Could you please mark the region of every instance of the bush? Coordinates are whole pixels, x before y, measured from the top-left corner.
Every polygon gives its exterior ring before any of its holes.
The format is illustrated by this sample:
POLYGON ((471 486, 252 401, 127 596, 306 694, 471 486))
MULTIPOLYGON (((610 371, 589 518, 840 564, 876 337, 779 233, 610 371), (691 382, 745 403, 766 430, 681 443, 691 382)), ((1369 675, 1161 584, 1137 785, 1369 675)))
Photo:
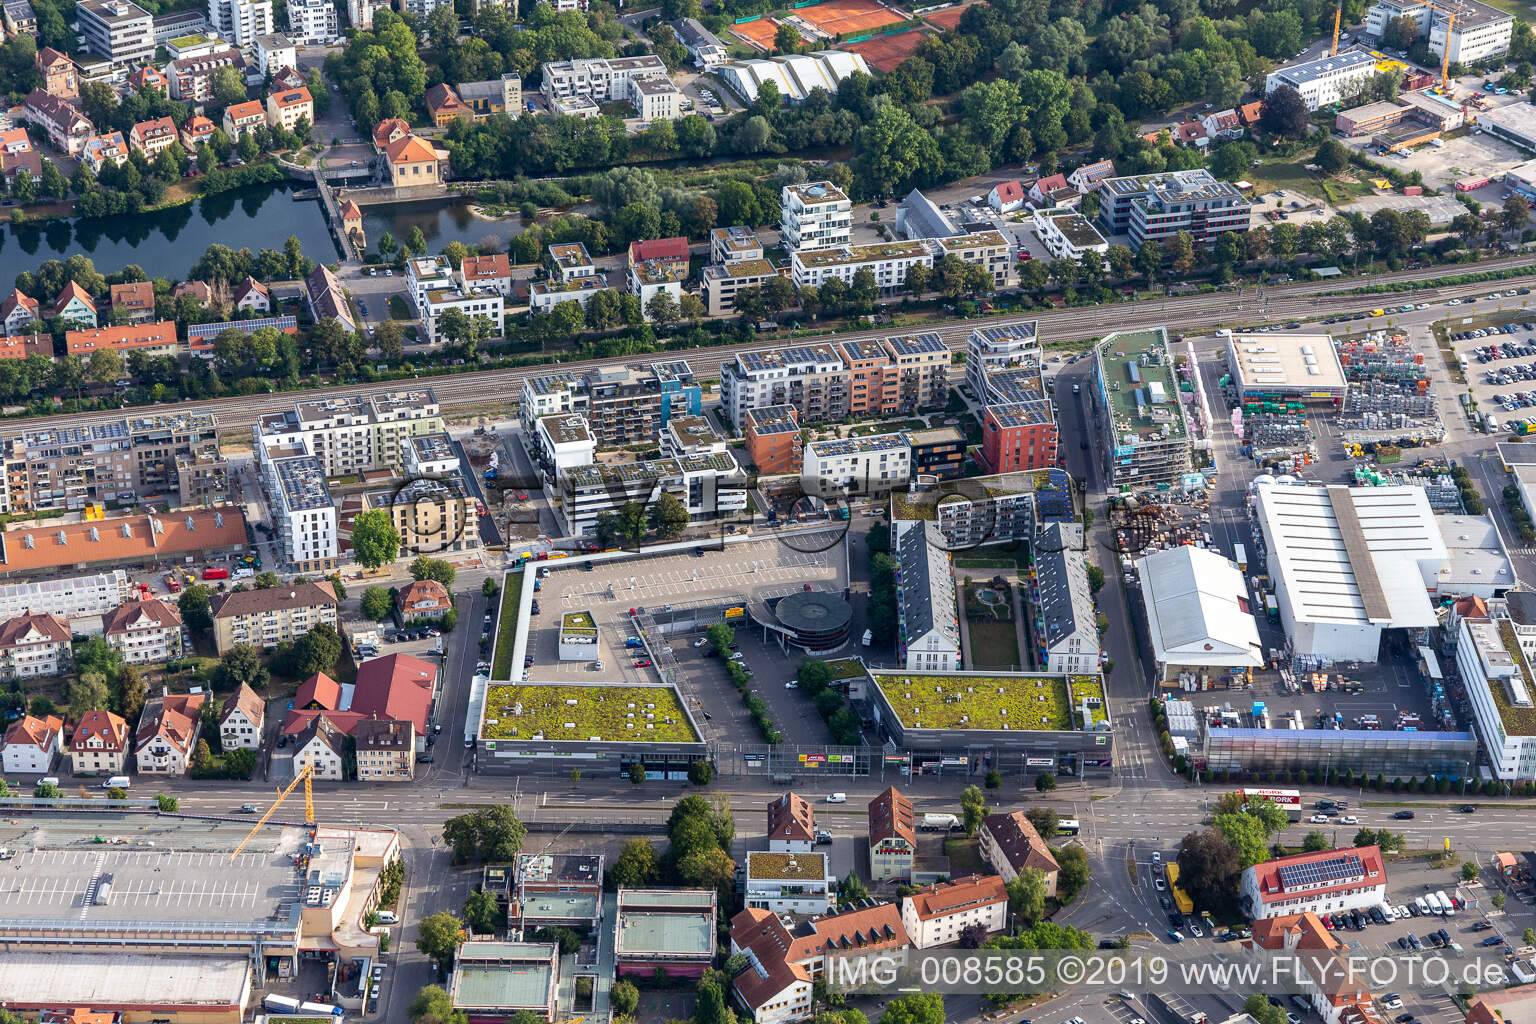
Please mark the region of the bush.
POLYGON ((689 766, 688 775, 691 783, 698 786, 708 785, 712 780, 715 774, 713 766, 707 761, 702 759, 694 762, 689 766))

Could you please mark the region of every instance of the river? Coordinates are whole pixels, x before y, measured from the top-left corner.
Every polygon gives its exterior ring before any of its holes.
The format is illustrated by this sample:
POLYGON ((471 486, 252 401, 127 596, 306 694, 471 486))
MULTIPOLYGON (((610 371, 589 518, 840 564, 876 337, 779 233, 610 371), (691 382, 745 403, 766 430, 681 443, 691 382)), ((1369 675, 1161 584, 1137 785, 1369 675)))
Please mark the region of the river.
POLYGON ((523 231, 523 221, 515 215, 504 219, 492 221, 472 216, 466 203, 457 201, 449 204, 422 202, 391 206, 366 206, 362 207, 365 233, 370 248, 375 247, 382 232, 389 231, 397 241, 404 242, 413 227, 420 227, 426 239, 428 251, 436 254, 450 241, 457 240, 471 246, 488 238, 495 239, 501 251, 505 251, 510 238, 523 231))

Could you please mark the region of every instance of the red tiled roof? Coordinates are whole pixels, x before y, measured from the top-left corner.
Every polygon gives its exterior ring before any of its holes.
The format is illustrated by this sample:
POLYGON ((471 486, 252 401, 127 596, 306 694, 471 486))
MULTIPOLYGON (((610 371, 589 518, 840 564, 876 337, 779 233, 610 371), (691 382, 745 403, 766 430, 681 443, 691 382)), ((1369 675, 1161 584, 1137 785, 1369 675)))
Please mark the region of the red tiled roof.
POLYGON ((1035 186, 1042 194, 1046 194, 1053 190, 1068 187, 1065 174, 1059 173, 1051 176, 1041 178, 1036 181, 1035 186))
POLYGON ((883 840, 898 838, 904 840, 915 850, 916 840, 913 803, 893 786, 888 788, 868 804, 868 831, 871 848, 883 840))
POLYGON ((339 684, 322 671, 305 680, 299 687, 294 700, 294 708, 299 709, 308 709, 312 704, 322 710, 336 710, 339 705, 341 693, 339 684))
POLYGON ((341 711, 318 709, 296 709, 286 712, 281 731, 284 735, 294 736, 305 733, 317 718, 325 718, 333 728, 350 736, 358 723, 368 717, 353 711, 341 711))
POLYGON ((381 151, 387 147, 394 137, 409 135, 410 128, 407 122, 399 118, 389 118, 379 123, 374 130, 373 136, 375 148, 381 151))
POLYGON ((126 749, 128 730, 125 720, 112 712, 103 710, 93 710, 85 713, 75 728, 69 744, 71 750, 86 751, 88 741, 93 738, 100 738, 104 745, 99 749, 109 752, 119 752, 126 749))
POLYGON ((237 508, 189 509, 166 515, 132 515, 97 521, 8 530, 0 535, 0 565, 11 572, 136 560, 168 560, 179 555, 242 547, 247 543, 245 518, 237 508))
POLYGON ((63 722, 61 717, 54 715, 41 718, 30 715, 25 715, 10 726, 5 732, 3 741, 5 746, 18 745, 32 746, 44 751, 50 750, 62 732, 63 722))
POLYGON ((1010 813, 989 815, 984 819, 983 826, 1009 862, 1014 871, 1021 872, 1028 868, 1034 868, 1050 874, 1059 870, 1058 865, 1045 842, 1022 810, 1010 813))
POLYGON ((71 300, 77 298, 83 302, 94 312, 96 308, 95 302, 88 292, 71 279, 66 284, 57 297, 53 307, 55 315, 61 313, 71 300))
POLYGON ((71 640, 71 632, 66 622, 58 616, 45 613, 28 613, 8 619, 0 624, 0 648, 15 646, 33 630, 49 641, 67 643, 71 640))
POLYGON ((422 139, 414 135, 407 135, 388 144, 385 148, 386 159, 392 164, 436 162, 439 158, 436 150, 422 139))
POLYGON ((0 360, 15 359, 24 359, 35 354, 51 360, 53 356, 53 349, 51 335, 28 335, 11 335, 0 337, 0 360))
POLYGON ((937 918, 977 906, 1006 902, 1007 898, 1006 887, 1000 875, 972 875, 945 883, 932 885, 907 897, 913 904, 916 915, 921 921, 937 918))
POLYGON ((405 654, 392 654, 365 662, 358 669, 351 710, 362 715, 412 722, 418 735, 426 735, 427 718, 438 670, 430 663, 405 654))
POLYGON ((630 242, 628 257, 631 265, 655 259, 665 260, 673 262, 686 262, 689 258, 689 249, 687 239, 683 237, 672 237, 660 239, 630 242))
POLYGON ((114 609, 103 618, 104 634, 110 635, 127 631, 128 627, 138 622, 140 617, 147 616, 162 628, 180 628, 182 621, 179 611, 158 599, 137 601, 128 601, 114 609))
POLYGON ((144 710, 135 738, 136 748, 141 748, 159 735, 184 755, 189 754, 196 731, 199 712, 208 694, 174 694, 152 699, 144 710))
POLYGON ((86 355, 99 349, 110 349, 123 352, 152 348, 176 347, 178 340, 175 321, 161 321, 134 325, 100 327, 88 330, 70 330, 66 332, 66 352, 71 355, 86 355))
POLYGON ((1244 124, 1256 124, 1260 119, 1262 115, 1263 105, 1263 101, 1256 101, 1251 103, 1242 105, 1238 109, 1239 116, 1244 124))
MULTIPOLYGON (((112 309, 131 310, 153 310, 155 305, 154 289, 151 282, 135 282, 112 285, 109 292, 112 309)), ((169 118, 163 119, 169 123, 169 118)))
POLYGON ((810 972, 802 964, 788 960, 787 955, 793 939, 776 916, 764 908, 747 908, 731 919, 732 942, 743 949, 750 949, 753 956, 762 967, 761 975, 756 969, 743 970, 732 982, 733 987, 747 1005, 755 1010, 797 981, 811 984, 810 972))
POLYGON ((445 587, 437 580, 428 580, 414 581, 397 593, 397 606, 402 612, 411 614, 429 612, 433 610, 444 611, 453 607, 452 599, 445 587))
POLYGON ((1022 201, 1024 194, 1023 186, 1016 178, 996 185, 995 189, 999 202, 1006 203, 1022 201))
POLYGON ((301 86, 297 88, 279 93, 274 93, 270 98, 275 105, 279 108, 307 105, 311 105, 314 101, 306 86, 301 86))
POLYGON ((1379 847, 1372 845, 1363 847, 1332 849, 1283 857, 1255 865, 1249 869, 1254 872, 1261 899, 1268 903, 1303 895, 1310 899, 1321 897, 1336 892, 1385 883, 1385 873, 1379 847), (1281 889, 1280 868, 1315 863, 1347 857, 1354 856, 1360 858, 1364 881, 1354 880, 1288 892, 1281 889))
POLYGON ((260 101, 252 100, 230 105, 224 112, 231 122, 238 124, 241 120, 259 118, 265 119, 265 110, 260 101))
POLYGON ((449 85, 440 83, 431 87, 426 91, 424 100, 428 108, 434 115, 446 111, 467 115, 472 114, 472 110, 449 85))
POLYGON ((28 296, 16 288, 15 287, 0 306, 0 318, 8 317, 12 311, 18 307, 29 310, 34 316, 38 313, 39 305, 38 301, 28 296))
POLYGON ((809 802, 790 791, 767 804, 767 835, 770 840, 815 841, 815 822, 814 811, 809 802))
POLYGON ((461 265, 461 273, 466 281, 508 278, 512 272, 508 254, 499 253, 484 256, 473 256, 465 257, 461 265))

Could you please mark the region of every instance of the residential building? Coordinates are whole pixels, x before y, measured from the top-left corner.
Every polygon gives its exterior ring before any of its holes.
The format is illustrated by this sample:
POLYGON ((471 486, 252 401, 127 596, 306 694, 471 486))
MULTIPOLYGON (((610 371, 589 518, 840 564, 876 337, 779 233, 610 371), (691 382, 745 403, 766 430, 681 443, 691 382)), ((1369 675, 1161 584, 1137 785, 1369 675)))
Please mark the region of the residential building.
POLYGON ((336 507, 326 480, 326 473, 320 460, 302 449, 263 445, 257 452, 258 476, 268 503, 275 531, 275 555, 280 565, 296 572, 324 572, 336 567, 339 551, 336 507))
MULTIPOLYGON (((1160 328, 1111 334, 1099 343, 1094 352, 1095 372, 1090 388, 1101 441, 1105 474, 1112 486, 1139 488, 1174 482, 1192 465, 1190 435, 1164 329, 1160 328)), ((1111 179, 1105 187, 1110 188, 1119 179, 1111 179)))
POLYGON ((267 125, 267 115, 261 101, 251 100, 226 106, 223 116, 223 130, 231 141, 236 141, 243 135, 267 125))
POLYGON ((52 340, 50 336, 41 334, 0 336, 0 360, 24 360, 36 355, 50 362, 54 359, 52 340))
POLYGON ((1044 525, 1036 544, 1035 586, 1032 593, 1038 660, 1052 674, 1093 674, 1100 670, 1100 648, 1095 605, 1088 583, 1085 539, 1081 525, 1057 522, 1044 525))
POLYGON ((969 446, 965 433, 956 426, 943 426, 931 429, 907 432, 910 454, 910 471, 914 480, 926 477, 949 479, 962 476, 967 450, 969 446))
POLYGON ((396 599, 396 610, 402 624, 409 625, 420 622, 436 622, 454 608, 452 597, 443 585, 435 580, 422 580, 412 582, 399 590, 396 599))
POLYGON ((209 118, 199 115, 192 115, 183 124, 180 130, 180 141, 189 154, 195 154, 199 146, 203 144, 211 144, 212 138, 217 127, 209 118))
POLYGON ((52 614, 70 623, 77 619, 98 618, 130 598, 131 592, 127 573, 121 570, 38 581, 0 584, 0 621, 33 612, 52 614))
POLYGON ((571 469, 593 465, 597 442, 584 415, 574 413, 565 413, 541 417, 536 423, 530 455, 533 463, 549 481, 554 481, 571 469))
POLYGON ((1084 194, 1096 190, 1103 181, 1116 176, 1115 168, 1110 160, 1105 159, 1084 164, 1067 175, 1066 183, 1080 193, 1084 194))
POLYGON ((686 237, 676 236, 667 238, 635 241, 630 243, 627 252, 628 265, 632 267, 638 264, 661 264, 673 269, 681 276, 686 277, 690 258, 690 250, 686 237))
POLYGON ((256 36, 254 41, 257 70, 263 77, 272 76, 284 68, 297 69, 297 49, 292 40, 281 34, 270 31, 256 36))
MULTIPOLYGON (((1466 1024, 1503 1024, 1507 1021, 1519 1021, 1527 1011, 1536 1010, 1536 986, 1524 984, 1511 987, 1499 992, 1486 992, 1473 996, 1469 1003, 1466 1024)), ((1524 963, 1521 972, 1529 976, 1529 963, 1524 963)), ((1511 975, 1516 965, 1511 963, 1511 975)))
POLYGON ((745 907, 766 909, 774 913, 823 914, 835 907, 837 882, 825 854, 814 852, 792 853, 751 850, 747 853, 745 907))
POLYGON ((66 100, 76 98, 79 92, 78 69, 73 60, 53 48, 44 46, 37 50, 34 57, 34 65, 43 81, 42 90, 50 95, 66 100))
POLYGON ((716 65, 714 71, 730 88, 748 104, 755 102, 762 85, 770 81, 774 83, 782 100, 795 104, 807 100, 818 87, 835 94, 841 81, 856 73, 871 75, 870 67, 861 55, 841 50, 819 50, 806 53, 776 56, 763 59, 728 60, 716 65))
POLYGON ((296 45, 328 45, 340 37, 339 20, 335 5, 329 0, 289 0, 286 6, 289 25, 288 36, 296 45))
POLYGON ((125 719, 109 711, 93 710, 85 713, 76 725, 69 741, 68 748, 72 773, 77 776, 122 774, 125 769, 130 733, 125 719))
POLYGON ((906 669, 913 672, 954 671, 960 668, 961 657, 958 622, 949 554, 937 536, 929 537, 929 522, 921 520, 894 520, 894 551, 898 569, 898 652, 906 669))
POLYGON ((300 447, 320 460, 326 477, 343 476, 381 468, 398 469, 403 463, 403 441, 420 434, 442 433, 445 424, 433 388, 423 387, 352 395, 296 402, 293 410, 261 416, 253 429, 257 449, 264 446, 300 447))
POLYGON ((1037 389, 1040 379, 1037 372, 1019 370, 990 375, 989 380, 1021 378, 1011 390, 1016 394, 1028 396, 987 405, 982 412, 983 440, 977 461, 988 475, 1045 469, 1055 465, 1058 457, 1058 429, 1053 416, 1053 403, 1037 389))
POLYGON ((140 569, 147 564, 202 560, 249 550, 246 521, 236 506, 191 510, 168 516, 138 514, 115 516, 75 523, 50 522, 45 526, 16 528, 0 533, 0 564, 6 571, 36 574, 55 574, 129 566, 140 569))
POLYGON ((681 43, 698 69, 704 71, 724 62, 729 56, 728 49, 723 42, 695 18, 685 17, 672 23, 676 39, 681 43))
MULTIPOLYGON (((150 281, 110 285, 109 294, 112 319, 116 322, 144 323, 155 319, 155 298, 153 285, 150 281)), ((175 143, 175 125, 166 117, 165 121, 170 125, 170 142, 175 143)))
POLYGON ((183 650, 181 616, 178 609, 160 599, 127 601, 103 617, 103 636, 108 643, 121 654, 126 664, 164 664, 172 660, 179 660, 183 650))
POLYGON ((627 276, 629 293, 638 299, 647 319, 654 319, 651 307, 652 302, 662 295, 668 295, 674 303, 680 303, 682 296, 682 277, 673 265, 666 261, 658 260, 632 264, 628 269, 627 276))
POLYGON ((237 644, 247 643, 269 651, 280 643, 291 643, 322 622, 337 628, 337 601, 330 582, 322 581, 259 590, 239 591, 218 595, 213 602, 212 614, 216 647, 221 655, 237 644))
POLYGON ((206 33, 211 31, 206 15, 202 10, 191 9, 170 12, 158 15, 153 20, 156 45, 163 45, 174 39, 197 33, 206 33))
POLYGON ((234 694, 227 698, 221 709, 219 717, 219 725, 221 748, 226 752, 237 749, 261 750, 265 718, 265 703, 251 687, 242 681, 234 694))
POLYGON ((1364 34, 1381 39, 1389 23, 1400 17, 1411 18, 1417 23, 1419 38, 1427 38, 1429 50, 1437 59, 1445 57, 1448 48, 1450 63, 1467 64, 1504 55, 1510 50, 1514 16, 1475 0, 1464 0, 1456 5, 1453 24, 1449 8, 1432 6, 1419 0, 1382 0, 1366 10, 1364 34))
MULTIPOLYGON (((129 75, 128 82, 131 89, 136 92, 146 89, 156 89, 168 97, 170 93, 170 80, 163 72, 151 65, 146 65, 137 69, 129 75)), ((160 34, 157 26, 157 43, 163 46, 163 42, 158 38, 160 34)))
POLYGON ((425 95, 424 101, 434 125, 444 129, 458 119, 468 123, 475 120, 474 110, 462 100, 454 89, 445 83, 440 83, 429 88, 425 95))
POLYGON ((582 242, 552 244, 548 249, 552 277, 561 282, 568 282, 574 279, 595 277, 598 273, 594 262, 582 242))
POLYGON ((386 720, 408 722, 413 726, 419 744, 424 750, 429 728, 429 718, 438 680, 437 667, 431 663, 405 654, 393 654, 363 662, 359 667, 349 710, 364 717, 375 717, 386 720))
POLYGON ((1036 235, 1051 255, 1056 258, 1077 261, 1086 253, 1093 252, 1102 256, 1108 252, 1108 243, 1085 217, 1075 211, 1064 212, 1037 210, 1032 216, 1036 235))
POLYGON ((208 21, 214 32, 237 47, 254 48, 259 37, 268 35, 274 31, 271 0, 208 0, 208 21))
POLYGON ((24 714, 6 729, 0 754, 0 763, 6 773, 48 775, 53 769, 62 749, 63 719, 56 715, 41 717, 24 714))
POLYGON ((981 857, 1006 883, 1029 869, 1038 870, 1044 877, 1047 897, 1055 897, 1059 866, 1052 852, 1024 811, 987 815, 977 832, 978 848, 981 857))
POLYGON ((783 243, 793 252, 850 245, 851 236, 851 200, 828 180, 797 185, 784 185, 781 194, 781 228, 783 243))
MULTIPOLYGON (((672 979, 698 979, 712 965, 716 947, 717 892, 713 889, 635 889, 619 888, 616 903, 617 917, 614 935, 615 977, 653 979, 659 970, 672 979)), ((561 882, 568 907, 573 896, 578 910, 590 902, 595 914, 602 898, 593 885, 576 879, 561 882)), ((519 887, 524 894, 531 888, 526 880, 519 887)))
POLYGON ((1203 169, 1138 176, 1106 179, 1101 186, 1100 222, 1110 234, 1130 234, 1133 247, 1139 247, 1144 240, 1160 241, 1180 231, 1189 231, 1198 243, 1209 242, 1222 233, 1248 230, 1251 203, 1230 183, 1220 181, 1203 169))
MULTIPOLYGON (((1253 922, 1251 958, 1256 969, 1285 971, 1287 976, 1286 988, 1294 990, 1299 1010, 1311 1009, 1326 1024, 1380 1024, 1384 1019, 1367 984, 1361 984, 1370 974, 1359 970, 1352 951, 1333 935, 1315 913, 1301 913, 1267 918, 1253 922), (1268 950, 1278 954, 1278 962, 1264 963, 1268 950)), ((1518 977, 1523 961, 1515 960, 1510 963, 1510 972, 1518 977)))
POLYGON ((852 287, 856 275, 862 270, 869 270, 880 295, 888 296, 906 288, 907 271, 914 265, 932 269, 934 254, 923 241, 899 241, 864 245, 820 246, 811 250, 801 249, 791 253, 791 279, 798 288, 821 287, 829 280, 835 278, 852 287))
POLYGON ((52 614, 24 613, 0 623, 0 680, 35 679, 45 676, 57 676, 69 666, 69 623, 52 614))
POLYGON ((78 158, 83 154, 87 140, 95 134, 94 127, 81 111, 71 102, 49 94, 40 89, 34 89, 27 95, 22 108, 22 116, 25 121, 40 126, 54 149, 69 156, 78 158))
POLYGON ((134 748, 137 770, 141 774, 184 775, 189 764, 200 732, 200 710, 209 695, 205 692, 192 694, 169 694, 163 692, 146 700, 134 738, 134 748))
POLYGON ((1361 847, 1334 848, 1322 851, 1283 856, 1243 869, 1239 888, 1239 903, 1245 914, 1255 921, 1305 913, 1323 914, 1348 911, 1380 905, 1384 900, 1387 878, 1380 850, 1376 845, 1361 847))
POLYGON ((770 801, 767 807, 767 829, 768 848, 771 852, 790 853, 813 853, 816 843, 816 827, 814 809, 807 800, 791 792, 787 792, 780 797, 770 801))
POLYGON ((800 427, 793 406, 782 405, 747 410, 744 434, 747 454, 761 475, 799 474, 802 468, 803 446, 800 427))
POLYGON ((729 316, 737 311, 737 297, 746 290, 761 288, 766 282, 783 275, 766 259, 751 260, 737 260, 723 264, 717 264, 704 267, 701 273, 701 296, 704 300, 707 316, 729 316))
POLYGON ((369 717, 358 722, 352 732, 356 761, 357 781, 408 782, 413 779, 415 763, 415 736, 413 723, 406 721, 395 721, 369 717))
POLYGON ((439 7, 452 5, 444 0, 403 0, 403 10, 414 15, 420 23, 424 24, 427 18, 439 7))
POLYGON ((924 241, 936 263, 946 256, 953 256, 965 263, 981 267, 991 275, 993 288, 1004 288, 1010 282, 1013 259, 1012 246, 1000 232, 987 230, 963 233, 941 238, 929 238, 924 241))
POLYGON ((554 278, 533 281, 529 287, 529 299, 530 311, 538 313, 549 313, 555 306, 568 301, 574 301, 584 310, 592 297, 599 292, 608 290, 606 280, 600 276, 576 277, 565 280, 554 278))
POLYGON ((643 121, 672 120, 682 116, 682 94, 669 76, 661 74, 646 74, 629 77, 623 84, 623 97, 633 105, 637 115, 643 121))
POLYGON ((848 414, 857 418, 871 416, 892 417, 911 410, 942 405, 947 399, 950 353, 937 333, 928 332, 921 334, 889 336, 885 339, 843 342, 836 347, 848 372, 848 414))
POLYGON ((347 296, 335 274, 325 264, 319 264, 305 280, 305 301, 312 318, 317 322, 327 319, 335 319, 345 330, 356 331, 356 325, 347 296))
POLYGON ((405 120, 398 118, 388 118, 378 123, 373 132, 373 143, 376 153, 382 156, 389 145, 410 135, 410 126, 405 120))
POLYGON ((973 875, 931 885, 902 898, 902 923, 915 948, 924 949, 956 943, 966 929, 979 926, 989 935, 1002 931, 1006 925, 1008 897, 1003 878, 998 875, 973 875))
POLYGON ((271 300, 269 291, 265 285, 257 281, 248 275, 236 288, 232 298, 234 309, 264 317, 271 312, 271 300))
POLYGON ((31 177, 40 179, 42 172, 42 155, 35 150, 25 127, 18 126, 0 131, 0 170, 8 184, 14 183, 16 176, 24 171, 31 177))
POLYGON ((447 151, 438 149, 416 135, 408 135, 391 143, 385 148, 384 155, 390 184, 394 187, 436 186, 442 184, 447 160, 447 151))
POLYGON ((912 801, 891 785, 868 804, 868 839, 871 882, 889 881, 911 882, 913 863, 917 848, 914 812, 912 801))
POLYGON ((735 262, 760 260, 764 259, 764 249, 761 241, 753 230, 744 226, 736 225, 728 227, 719 227, 711 229, 709 254, 710 264, 727 265, 735 262))
POLYGON ((658 79, 671 83, 665 65, 658 56, 648 55, 610 59, 600 58, 578 58, 566 61, 547 62, 541 66, 542 91, 549 100, 578 96, 585 97, 599 103, 611 100, 634 100, 630 90, 631 83, 638 78, 658 79))
POLYGON ((730 446, 714 429, 709 420, 702 416, 692 415, 679 415, 669 419, 660 439, 660 451, 665 456, 679 458, 691 455, 714 455, 727 453, 730 446))
POLYGON ((1266 79, 1264 92, 1266 96, 1283 86, 1290 87, 1298 93, 1309 111, 1354 99, 1376 74, 1377 57, 1363 50, 1350 50, 1331 56, 1327 55, 1270 71, 1266 79))
POLYGON ((503 331, 504 313, 503 293, 497 287, 473 286, 464 290, 446 257, 414 257, 407 263, 407 289, 418 315, 423 320, 429 343, 444 341, 439 324, 441 316, 451 309, 459 310, 472 320, 483 319, 490 323, 490 336, 500 336, 503 331))
MULTIPOLYGON (((150 498, 163 499, 169 506, 187 506, 224 498, 228 491, 227 462, 219 453, 215 418, 209 414, 162 414, 94 424, 76 428, 53 428, 0 437, 0 460, 5 476, 4 494, 0 496, 0 511, 82 507, 95 502, 133 503, 150 498)), ((83 527, 111 528, 106 523, 85 523, 83 527)))
POLYGON ((92 328, 88 330, 70 330, 65 333, 67 354, 88 359, 91 353, 100 349, 110 349, 125 356, 136 352, 148 356, 175 356, 179 354, 180 345, 174 320, 157 322, 92 328))
POLYGON ((372 29, 375 12, 384 9, 388 9, 392 6, 388 0, 347 0, 348 19, 351 27, 364 31, 372 29))
POLYGON ((493 289, 506 298, 511 298, 513 290, 510 260, 506 253, 499 253, 482 256, 465 256, 455 276, 460 290, 467 292, 479 289, 493 289))
POLYGON ((890 415, 909 415, 922 409, 943 408, 948 393, 949 351, 934 333, 883 338, 878 344, 887 352, 884 367, 878 367, 867 342, 854 348, 834 347, 825 343, 740 353, 721 367, 722 404, 737 431, 744 431, 746 410, 776 405, 791 405, 802 423, 841 419, 852 414, 855 365, 864 385, 863 398, 866 408, 881 410, 890 415))
POLYGON ((987 197, 988 205, 996 212, 1004 215, 1015 212, 1023 207, 1025 200, 1025 193, 1022 185, 1016 178, 994 185, 989 191, 987 197))
POLYGON ((565 527, 573 533, 592 533, 599 514, 616 511, 629 501, 648 501, 663 490, 680 499, 693 521, 708 521, 743 513, 747 507, 746 476, 729 453, 653 460, 641 463, 577 467, 561 475, 557 485, 565 527))
MULTIPOLYGON (((215 72, 222 68, 232 68, 244 78, 246 71, 246 61, 240 49, 227 48, 205 53, 180 57, 166 65, 166 74, 170 81, 170 94, 172 98, 195 104, 205 104, 214 100, 213 80, 215 72)), ((228 117, 226 112, 226 134, 228 134, 228 117)), ((232 142, 236 136, 231 135, 232 142)))
POLYGON ((266 114, 269 127, 281 127, 290 132, 295 131, 298 125, 302 121, 312 124, 314 111, 312 98, 307 87, 301 86, 297 88, 272 92, 266 99, 266 114))
POLYGON ((6 335, 20 335, 27 329, 29 324, 39 319, 40 306, 36 300, 13 288, 0 307, 0 320, 3 320, 6 335))
POLYGON ((525 433, 532 436, 538 418, 572 411, 584 415, 600 446, 618 446, 644 440, 660 440, 667 423, 675 416, 702 414, 702 387, 685 360, 667 360, 649 364, 605 366, 575 374, 565 371, 525 378, 520 409, 525 433))
POLYGON ((296 734, 292 766, 295 776, 306 766, 310 767, 312 779, 319 781, 341 781, 345 779, 344 766, 347 747, 347 734, 327 714, 319 714, 312 717, 304 728, 296 734))
POLYGON ((806 494, 830 499, 878 495, 906 487, 911 477, 911 449, 906 433, 897 433, 816 441, 804 445, 801 485, 806 494))
MULTIPOLYGON (((455 467, 454 474, 438 479, 414 478, 403 486, 368 492, 364 500, 368 508, 381 508, 388 512, 401 538, 401 558, 424 552, 446 558, 481 551, 480 525, 475 499, 462 484, 455 467)), ((434 440, 434 434, 411 438, 413 443, 434 440)))
POLYGON ((484 120, 495 114, 503 114, 515 118, 521 114, 523 106, 521 76, 510 71, 493 80, 459 83, 458 90, 460 97, 472 110, 476 120, 484 120))
POLYGON ((602 112, 598 103, 587 95, 574 95, 565 97, 552 97, 548 101, 552 113, 562 117, 571 117, 584 120, 600 117, 602 112))
POLYGON ((3 19, 6 31, 12 35, 37 35, 37 18, 29 0, 5 0, 3 8, 3 19))
POLYGON ((129 148, 122 132, 115 131, 87 138, 80 160, 95 174, 99 175, 104 168, 109 165, 119 167, 129 161, 129 148))
POLYGON ((759 1024, 782 1024, 811 1018, 814 983, 833 974, 833 961, 846 961, 852 969, 904 965, 911 945, 896 904, 870 902, 863 906, 791 924, 765 909, 748 907, 731 918, 731 955, 745 954, 748 966, 731 980, 734 999, 759 1024))
POLYGON ((75 9, 79 32, 84 48, 109 60, 115 65, 149 63, 153 58, 156 46, 152 16, 128 0, 80 0, 75 9))

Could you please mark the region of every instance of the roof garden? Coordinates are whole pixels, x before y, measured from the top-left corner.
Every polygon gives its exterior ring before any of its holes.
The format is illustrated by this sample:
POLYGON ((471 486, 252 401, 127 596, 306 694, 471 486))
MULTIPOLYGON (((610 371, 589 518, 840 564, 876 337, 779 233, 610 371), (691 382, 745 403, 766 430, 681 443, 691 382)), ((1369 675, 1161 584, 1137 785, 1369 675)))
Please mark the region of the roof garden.
POLYGON ((856 658, 844 658, 824 662, 832 674, 832 679, 837 680, 856 678, 863 676, 866 672, 864 664, 856 658))
POLYGON ((594 619, 590 612, 582 611, 565 612, 562 618, 561 633, 565 635, 596 635, 597 631, 594 619))
POLYGON ((481 736, 489 740, 561 740, 581 742, 660 743, 700 743, 675 688, 658 686, 633 686, 602 684, 533 684, 491 685, 488 690, 481 736))
POLYGON ((1108 721, 1101 679, 1092 676, 1016 675, 924 675, 901 672, 877 672, 870 675, 905 728, 934 729, 1049 731, 1069 731, 1077 729, 1071 710, 1085 698, 1098 697, 1099 703, 1094 715, 1095 724, 1108 721))
POLYGON ((1104 339, 1097 348, 1101 382, 1110 407, 1117 439, 1131 433, 1143 441, 1161 438, 1165 430, 1169 439, 1183 437, 1187 433, 1172 361, 1163 328, 1114 333, 1104 339))
POLYGON ((749 856, 748 878, 756 879, 779 880, 806 879, 821 880, 826 877, 825 855, 820 853, 779 853, 760 851, 753 851, 749 856))
MULTIPOLYGON (((1508 735, 1536 735, 1536 707, 1523 707, 1512 704, 1507 687, 1490 679, 1488 689, 1508 735)), ((1500 617, 1497 622, 1500 637, 1506 651, 1518 667, 1528 694, 1536 694, 1536 686, 1533 682, 1532 672, 1509 619, 1500 617)))

